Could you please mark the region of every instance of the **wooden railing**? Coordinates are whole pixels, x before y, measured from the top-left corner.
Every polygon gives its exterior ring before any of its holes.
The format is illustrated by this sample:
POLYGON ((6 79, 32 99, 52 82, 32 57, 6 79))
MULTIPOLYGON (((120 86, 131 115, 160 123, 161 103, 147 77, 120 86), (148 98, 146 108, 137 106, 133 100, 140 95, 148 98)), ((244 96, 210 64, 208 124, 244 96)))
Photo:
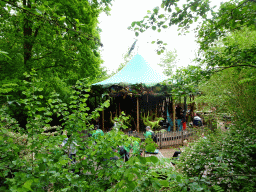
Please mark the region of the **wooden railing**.
MULTIPOLYGON (((160 149, 172 146, 176 146, 185 145, 184 141, 186 142, 190 142, 197 139, 204 133, 204 129, 202 128, 192 128, 182 131, 172 132, 168 132, 160 133, 162 132, 155 133, 157 137, 157 141, 156 142, 160 149)), ((135 136, 139 137, 143 142, 145 139, 145 135, 144 137, 145 132, 141 132, 137 133, 130 133, 132 134, 126 133, 129 136, 135 136)))

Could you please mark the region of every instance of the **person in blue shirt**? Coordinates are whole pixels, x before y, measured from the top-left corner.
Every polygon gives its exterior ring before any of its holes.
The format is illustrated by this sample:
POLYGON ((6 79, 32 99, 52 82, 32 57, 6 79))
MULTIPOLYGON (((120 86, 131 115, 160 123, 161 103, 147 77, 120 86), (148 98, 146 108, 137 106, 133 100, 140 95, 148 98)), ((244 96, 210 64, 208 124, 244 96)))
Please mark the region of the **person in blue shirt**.
POLYGON ((170 116, 168 109, 167 110, 167 120, 169 124, 167 131, 169 132, 173 130, 173 122, 170 116))
POLYGON ((101 129, 100 130, 98 125, 97 124, 95 127, 95 131, 93 132, 92 137, 94 137, 95 140, 96 138, 97 140, 98 136, 103 136, 104 134, 104 133, 101 129))

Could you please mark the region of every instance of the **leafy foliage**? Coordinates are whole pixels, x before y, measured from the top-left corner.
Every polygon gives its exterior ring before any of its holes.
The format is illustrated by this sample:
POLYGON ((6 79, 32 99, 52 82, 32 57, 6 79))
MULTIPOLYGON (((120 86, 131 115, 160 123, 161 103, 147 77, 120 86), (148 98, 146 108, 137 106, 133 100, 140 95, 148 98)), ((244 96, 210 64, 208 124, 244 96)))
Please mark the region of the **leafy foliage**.
POLYGON ((225 191, 229 190, 240 191, 253 191, 255 188, 255 168, 255 153, 254 149, 255 145, 255 130, 246 123, 237 127, 233 127, 225 133, 221 133, 215 132, 215 134, 208 135, 207 138, 203 138, 194 144, 183 153, 180 160, 185 163, 180 164, 180 168, 190 176, 195 177, 203 178, 217 190, 216 186, 220 186, 225 191))
MULTIPOLYGON (((48 107, 43 107, 41 101, 44 97, 40 94, 43 89, 39 87, 41 79, 37 79, 37 74, 33 71, 24 75, 31 80, 23 82, 30 87, 24 91, 25 98, 18 101, 24 104, 28 115, 28 120, 26 130, 20 129, 16 121, 8 115, 6 105, 1 108, 1 128, 0 137, 1 143, 0 147, 2 152, 1 155, 0 174, 1 180, 1 190, 22 191, 39 191, 56 190, 75 191, 79 190, 92 191, 100 191, 108 189, 111 191, 121 186, 130 191, 135 189, 138 184, 137 179, 143 179, 143 172, 147 170, 152 164, 158 161, 155 157, 146 158, 133 156, 127 165, 121 159, 115 161, 110 158, 120 155, 114 149, 118 149, 119 146, 129 146, 137 139, 126 135, 119 131, 113 130, 103 136, 99 136, 96 141, 93 137, 84 137, 84 130, 91 132, 92 127, 91 120, 99 117, 99 112, 110 105, 108 100, 89 114, 86 102, 89 96, 87 87, 86 80, 78 81, 72 92, 71 103, 67 104, 60 100, 57 93, 52 93, 50 97, 47 101, 48 107), (52 134, 43 133, 50 128, 49 124, 51 113, 56 113, 63 116, 64 122, 61 127, 57 127, 56 132, 52 134), (77 144, 76 163, 72 163, 65 151, 69 149, 74 140, 77 144), (62 129, 72 135, 69 139, 67 144, 61 149, 59 146, 66 136, 60 134, 62 129), (119 181, 122 181, 121 185, 119 181)), ((115 120, 121 120, 126 121, 126 117, 122 116, 115 120)), ((142 145, 147 149, 153 146, 142 145)), ((157 188, 162 188, 158 184, 157 188)))
POLYGON ((164 69, 163 73, 167 76, 171 76, 173 74, 173 70, 176 65, 175 65, 177 61, 177 51, 175 50, 173 51, 167 51, 165 55, 161 60, 161 61, 158 65, 163 68, 164 68, 164 69))
MULTIPOLYGON (((91 82, 100 72, 99 68, 102 61, 98 49, 102 44, 99 37, 99 30, 97 26, 99 13, 102 11, 109 11, 110 1, 81 1, 73 3, 73 1, 38 1, 26 0, 21 3, 18 1, 7 1, 1 1, 0 8, 1 12, 0 23, 1 27, 0 50, 8 53, 8 58, 6 54, 0 54, 1 68, 0 80, 2 85, 3 79, 16 84, 16 79, 20 80, 24 79, 22 75, 25 71, 31 71, 33 68, 39 72, 38 74, 44 81, 41 86, 44 88, 45 96, 54 90, 61 94, 62 99, 65 99, 65 95, 70 95, 70 85, 74 85, 77 80, 83 78, 88 77, 91 82)), ((12 93, 16 100, 15 93, 12 93)))

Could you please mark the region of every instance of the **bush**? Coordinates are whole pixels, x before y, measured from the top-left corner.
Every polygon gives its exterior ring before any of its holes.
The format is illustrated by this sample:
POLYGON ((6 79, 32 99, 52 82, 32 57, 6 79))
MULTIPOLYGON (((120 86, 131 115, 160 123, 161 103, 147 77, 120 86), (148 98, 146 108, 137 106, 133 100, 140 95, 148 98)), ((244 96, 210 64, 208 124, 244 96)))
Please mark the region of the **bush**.
MULTIPOLYGON (((58 97, 58 93, 52 93, 45 106, 42 105, 41 100, 44 97, 39 93, 43 90, 37 85, 41 82, 36 78, 36 74, 32 71, 30 74, 26 74, 26 78, 30 80, 24 82, 29 88, 22 92, 26 97, 18 101, 24 105, 28 116, 26 129, 19 128, 18 123, 7 114, 8 107, 4 105, 1 109, 0 130, 0 148, 1 152, 0 157, 0 178, 1 182, 0 191, 104 191, 108 190, 113 191, 131 191, 140 185, 140 181, 144 178, 144 174, 152 164, 158 161, 156 157, 147 158, 134 156, 126 164, 123 159, 115 160, 109 160, 115 156, 121 157, 114 151, 120 146, 128 146, 138 138, 129 137, 122 132, 114 130, 103 136, 98 137, 96 141, 93 137, 85 137, 81 134, 85 129, 89 134, 93 126, 90 122, 99 117, 99 112, 109 106, 109 101, 102 103, 100 107, 88 114, 89 109, 86 104, 89 94, 82 93, 83 91, 90 92, 86 87, 86 81, 78 81, 73 91, 69 104, 63 103, 58 97), (54 113, 63 117, 63 123, 61 129, 56 127, 56 135, 43 134, 45 130, 51 128, 49 124, 51 120, 50 116, 54 113), (65 151, 69 149, 68 148, 74 140, 78 145, 76 156, 76 163, 72 163, 65 151), (62 149, 60 145, 66 136, 61 135, 62 129, 72 134, 67 143, 62 149)), ((128 119, 123 114, 116 120, 121 121, 128 119)), ((143 148, 154 150, 152 145, 148 146, 147 145, 143 148)), ((150 183, 159 181, 149 179, 150 183)), ((161 188, 161 180, 157 188, 161 188)))
POLYGON ((253 191, 256 187, 255 183, 256 167, 256 157, 255 159, 256 152, 255 148, 256 144, 256 130, 249 125, 245 123, 243 124, 239 124, 239 127, 235 126, 226 132, 218 132, 208 135, 206 139, 202 138, 197 142, 196 142, 181 155, 179 167, 184 173, 191 177, 205 178, 211 186, 218 185, 224 190, 237 191, 253 191))

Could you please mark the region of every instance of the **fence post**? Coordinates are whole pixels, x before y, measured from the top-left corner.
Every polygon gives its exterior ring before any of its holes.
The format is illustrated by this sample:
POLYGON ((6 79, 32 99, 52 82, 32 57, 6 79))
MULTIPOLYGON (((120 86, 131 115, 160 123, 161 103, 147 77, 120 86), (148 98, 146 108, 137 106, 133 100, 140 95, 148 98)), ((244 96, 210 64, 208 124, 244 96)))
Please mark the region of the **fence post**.
POLYGON ((159 137, 160 141, 160 150, 162 146, 162 133, 160 133, 160 139, 159 137))

